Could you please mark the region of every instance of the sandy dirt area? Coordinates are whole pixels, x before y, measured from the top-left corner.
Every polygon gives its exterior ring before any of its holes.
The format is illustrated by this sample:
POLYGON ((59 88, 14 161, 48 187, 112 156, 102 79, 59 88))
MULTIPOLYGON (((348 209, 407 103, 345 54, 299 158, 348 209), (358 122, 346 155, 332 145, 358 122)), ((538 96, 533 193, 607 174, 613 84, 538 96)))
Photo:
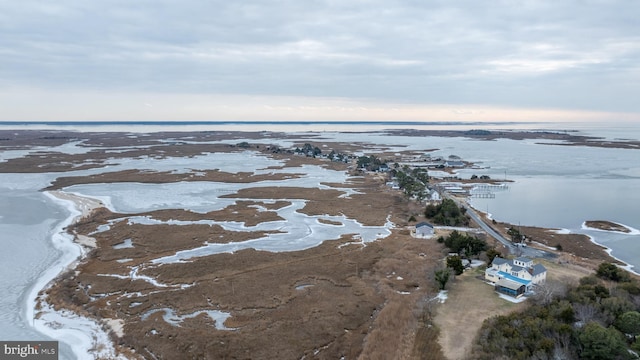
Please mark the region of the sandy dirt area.
POLYGON ((82 213, 74 220, 76 222, 82 218, 88 217, 95 210, 104 206, 104 205, 101 201, 89 198, 78 196, 74 194, 62 192, 63 191, 51 191, 50 194, 60 199, 70 201, 74 203, 76 208, 82 213))

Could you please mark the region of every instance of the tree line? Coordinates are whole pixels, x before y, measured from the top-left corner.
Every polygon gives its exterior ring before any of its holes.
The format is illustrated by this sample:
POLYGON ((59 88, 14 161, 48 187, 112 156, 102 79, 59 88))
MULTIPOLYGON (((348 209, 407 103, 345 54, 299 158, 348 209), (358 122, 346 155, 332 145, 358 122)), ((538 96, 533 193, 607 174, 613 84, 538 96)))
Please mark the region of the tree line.
POLYGON ((425 217, 430 218, 433 223, 435 224, 447 226, 468 226, 470 221, 466 214, 466 209, 463 207, 459 207, 452 199, 444 199, 440 204, 430 204, 426 206, 424 213, 425 217))
POLYGON ((486 320, 478 334, 474 346, 473 359, 494 359, 498 358, 521 359, 592 359, 634 359, 638 357, 628 350, 640 352, 640 287, 637 281, 631 279, 625 271, 610 263, 602 263, 595 275, 580 279, 578 285, 567 289, 562 293, 538 302, 523 311, 504 316, 496 316, 486 320))
POLYGON ((401 167, 396 167, 390 171, 395 178, 400 188, 407 198, 416 198, 419 202, 426 198, 429 192, 427 185, 429 181, 428 173, 426 169, 416 168, 411 169, 407 166, 401 167))
POLYGON ((464 270, 464 266, 462 260, 463 255, 470 264, 472 256, 478 256, 481 252, 493 250, 492 255, 500 254, 493 249, 489 249, 485 240, 470 236, 454 230, 445 238, 441 236, 436 240, 440 243, 443 243, 451 253, 457 254, 448 256, 446 260, 446 267, 442 269, 437 269, 434 274, 436 282, 439 284, 440 290, 444 290, 449 279, 451 271, 456 275, 462 274, 464 270))

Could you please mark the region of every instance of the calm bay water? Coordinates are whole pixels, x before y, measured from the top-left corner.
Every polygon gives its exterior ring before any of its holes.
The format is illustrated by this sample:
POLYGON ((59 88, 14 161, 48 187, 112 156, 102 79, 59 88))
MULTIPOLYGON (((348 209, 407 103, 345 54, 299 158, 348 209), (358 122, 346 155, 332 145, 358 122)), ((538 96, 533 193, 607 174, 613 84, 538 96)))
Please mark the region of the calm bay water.
MULTIPOLYGON (((37 340, 41 341, 52 340, 32 328, 31 321, 26 315, 27 298, 34 288, 36 282, 63 254, 53 246, 51 240, 55 227, 70 215, 66 208, 60 208, 42 193, 38 191, 42 186, 47 184, 47 178, 54 178, 41 174, 0 174, 0 245, 2 249, 0 253, 0 288, 2 292, 0 299, 0 340, 37 340)), ((61 359, 75 358, 69 347, 61 343, 59 349, 61 359)))
POLYGON ((488 211, 493 214, 494 218, 514 224, 531 225, 579 230, 585 220, 610 220, 640 229, 640 218, 637 212, 640 202, 640 195, 637 190, 640 180, 627 178, 611 179, 578 178, 570 177, 545 177, 517 177, 508 190, 503 192, 496 192, 496 199, 473 199, 472 203, 479 210, 488 211))
POLYGON ((636 232, 629 234, 623 234, 584 229, 582 224, 588 220, 606 220, 620 223, 635 229, 640 229, 640 217, 637 212, 640 205, 640 195, 638 191, 640 180, 636 178, 610 178, 604 179, 565 177, 556 176, 552 177, 543 177, 515 178, 508 191, 496 193, 496 199, 473 199, 472 203, 479 211, 488 211, 495 219, 515 224, 553 228, 567 229, 574 233, 582 233, 590 236, 597 242, 612 249, 612 255, 633 266, 633 271, 640 272, 640 235, 636 232))
MULTIPOLYGON (((109 124, 97 126, 88 123, 60 126, 54 124, 14 126, 0 125, 0 129, 19 128, 33 129, 38 128, 95 131, 129 131, 133 132, 222 130, 257 131, 265 130, 280 131, 322 132, 322 139, 352 142, 366 142, 386 145, 399 151, 408 149, 421 151, 436 148, 435 154, 446 156, 454 154, 485 168, 461 171, 459 176, 468 177, 474 174, 514 180, 508 191, 497 193, 495 199, 473 199, 472 204, 481 211, 488 211, 497 219, 517 224, 567 229, 592 236, 596 241, 611 248, 613 255, 640 269, 640 236, 608 233, 582 229, 582 223, 587 220, 611 220, 640 230, 640 150, 609 149, 536 144, 535 140, 517 141, 508 140, 480 141, 462 138, 410 137, 393 136, 383 133, 382 128, 452 129, 445 124, 378 124, 366 125, 355 123, 337 124, 241 124, 207 125, 197 124, 164 126, 156 124, 126 126, 117 124, 109 124), (344 133, 348 131, 374 131, 379 133, 344 133)), ((0 174, 0 240, 3 250, 0 254, 0 287, 4 292, 0 299, 0 340, 48 340, 32 328, 25 314, 26 298, 39 277, 56 263, 61 254, 51 243, 52 232, 70 213, 43 195, 40 190, 56 177, 64 174, 0 174)), ((590 124, 580 127, 576 124, 474 124, 457 124, 453 130, 479 129, 522 129, 579 130, 582 134, 602 136, 609 139, 621 138, 640 140, 640 129, 632 124, 624 124, 617 127, 610 124, 590 124)), ((24 155, 25 151, 0 152, 0 159, 24 155)), ((61 343, 61 359, 74 358, 69 349, 61 343)), ((68 146, 63 151, 87 151, 74 146, 68 146)), ((112 167, 107 171, 115 171, 123 168, 112 167)), ((135 167, 137 163, 132 162, 125 166, 135 167)), ((300 139, 305 139, 305 133, 300 133, 300 139)), ((92 174, 104 170, 91 170, 92 174)), ((273 138, 263 142, 275 142, 273 138)))

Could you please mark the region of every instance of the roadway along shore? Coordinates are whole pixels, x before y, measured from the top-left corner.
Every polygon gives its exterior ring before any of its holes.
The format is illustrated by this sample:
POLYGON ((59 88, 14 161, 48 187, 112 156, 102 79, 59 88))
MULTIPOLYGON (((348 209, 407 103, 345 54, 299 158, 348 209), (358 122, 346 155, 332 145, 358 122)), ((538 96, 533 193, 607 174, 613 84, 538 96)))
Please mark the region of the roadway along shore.
POLYGON ((552 259, 557 257, 557 255, 553 253, 544 250, 527 247, 516 247, 511 241, 507 239, 497 231, 480 216, 465 200, 454 197, 449 194, 445 193, 444 197, 453 201, 459 206, 463 207, 473 222, 474 222, 479 226, 490 236, 501 243, 505 249, 507 249, 510 254, 515 254, 525 256, 532 258, 543 258, 552 259))

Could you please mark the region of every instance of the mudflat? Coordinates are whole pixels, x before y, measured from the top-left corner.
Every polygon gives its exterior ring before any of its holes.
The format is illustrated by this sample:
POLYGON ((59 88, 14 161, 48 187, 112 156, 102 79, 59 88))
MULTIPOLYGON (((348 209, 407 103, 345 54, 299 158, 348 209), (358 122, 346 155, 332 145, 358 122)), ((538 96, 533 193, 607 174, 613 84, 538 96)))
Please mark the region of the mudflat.
MULTIPOLYGON (((76 202, 84 211, 83 216, 67 229, 88 252, 75 269, 61 275, 47 291, 48 299, 57 309, 63 308, 98 320, 111 329, 111 336, 120 353, 130 357, 180 358, 187 354, 195 358, 353 358, 382 359, 393 353, 399 358, 420 358, 427 351, 433 359, 458 356, 450 339, 458 328, 446 324, 454 317, 440 318, 442 350, 432 316, 437 288, 432 275, 448 252, 433 239, 415 239, 410 233, 413 224, 423 220, 423 205, 386 186, 388 175, 355 170, 354 159, 344 162, 293 153, 276 145, 252 144, 244 140, 265 136, 261 133, 159 133, 146 136, 125 136, 121 134, 61 133, 36 132, 3 139, 6 148, 23 149, 31 145, 56 146, 79 141, 90 149, 84 153, 65 153, 52 150, 7 160, 0 168, 4 172, 60 172, 60 176, 46 189, 76 202), (243 188, 218 196, 231 203, 222 209, 201 213, 185 209, 157 209, 128 214, 112 212, 101 203, 67 195, 63 190, 72 185, 119 183, 167 184, 179 182, 211 182, 243 184, 243 188), (341 227, 345 218, 366 226, 394 225, 390 232, 374 241, 363 242, 356 232, 346 233, 337 239, 320 239, 319 245, 304 250, 273 252, 246 248, 163 263, 156 260, 220 243, 230 246, 282 233, 276 228, 257 230, 261 224, 283 222, 281 211, 299 201, 305 202, 296 212, 317 218, 321 226, 341 227), (286 172, 257 171, 249 168, 237 172, 223 171, 212 166, 179 172, 132 169, 109 171, 83 176, 64 176, 64 171, 94 169, 129 158, 147 159, 186 158, 213 153, 255 154, 278 161, 281 165, 266 167, 261 170, 292 169, 286 172), (320 182, 318 188, 284 185, 287 180, 305 180, 304 166, 316 166, 351 174, 344 183, 320 182), (220 222, 242 224, 244 231, 231 231, 220 222), (133 217, 155 220, 149 223, 128 221, 133 217), (227 142, 234 139, 243 139, 240 145, 227 142), (256 185, 268 181, 272 186, 256 185)), ((543 248, 560 248, 558 262, 582 265, 581 269, 591 269, 599 262, 613 259, 583 235, 557 233, 549 229, 522 227, 521 232, 543 248)), ((372 145, 325 142, 320 136, 311 135, 303 141, 324 150, 350 154, 372 145)), ((490 287, 466 275, 450 285, 462 292, 477 287, 490 292, 490 287)), ((386 153, 383 148, 379 156, 414 156, 416 151, 386 153)), ((580 139, 544 134, 541 139, 576 141, 580 139)), ((535 135, 508 133, 498 137, 529 138, 535 135)), ((489 313, 480 314, 469 329, 476 328, 489 313)), ((270 138, 295 139, 288 134, 270 134, 270 138)), ((449 308, 475 305, 455 300, 449 308)), ((436 136, 461 136, 456 131, 436 136)), ((489 141, 499 135, 483 135, 489 141)), ((492 299, 500 313, 504 308, 492 299)), ((498 224, 506 230, 510 224, 498 224)))
MULTIPOLYGON (((403 354, 403 358, 420 357, 414 350, 414 339, 422 324, 421 317, 425 305, 437 292, 431 276, 443 255, 442 244, 410 236, 407 219, 420 211, 420 206, 409 201, 400 192, 389 189, 383 176, 361 174, 349 178, 348 183, 328 183, 322 188, 303 188, 288 186, 254 187, 250 185, 264 181, 275 182, 305 176, 296 169, 301 165, 316 165, 349 172, 348 165, 310 157, 279 154, 251 144, 250 151, 285 160, 283 167, 297 167, 292 173, 254 174, 250 168, 246 172, 232 173, 211 169, 199 169, 182 173, 133 170, 109 172, 86 176, 59 177, 48 190, 61 190, 72 185, 126 182, 156 184, 163 183, 209 181, 246 184, 244 189, 219 196, 234 202, 221 210, 199 213, 183 209, 164 209, 130 214, 115 213, 99 205, 67 229, 79 239, 96 239, 84 245, 91 249, 75 269, 61 276, 48 291, 48 300, 57 308, 66 308, 83 315, 101 320, 112 329, 111 335, 120 353, 132 357, 180 358, 186 353, 195 358, 280 358, 285 359, 359 357, 374 359, 389 353, 403 354), (333 216, 332 220, 317 220, 328 227, 341 227, 340 217, 352 219, 365 226, 382 226, 391 221, 395 225, 388 236, 365 244, 355 233, 300 251, 271 252, 248 249, 195 257, 185 261, 159 264, 153 260, 212 244, 234 244, 264 237, 279 230, 231 231, 219 225, 198 222, 209 221, 242 223, 246 227, 285 220, 277 212, 302 199, 305 205, 298 212, 311 216, 333 216), (151 218, 160 223, 152 224, 129 222, 132 217, 151 218), (210 317, 209 312, 227 314, 224 318, 210 317), (346 197, 344 189, 356 190, 346 197)), ((87 154, 58 155, 57 163, 48 165, 46 157, 16 160, 7 167, 18 167, 20 162, 43 162, 46 169, 73 167, 100 166, 100 159, 132 156, 128 151, 116 154, 91 150, 87 154)), ((192 156, 204 151, 242 152, 248 149, 234 146, 189 146, 182 155, 173 148, 172 156, 192 156)), ((437 338, 421 339, 438 349, 437 338)), ((143 149, 135 149, 135 156, 142 156, 143 149)), ((157 147, 151 153, 162 154, 157 147)))

